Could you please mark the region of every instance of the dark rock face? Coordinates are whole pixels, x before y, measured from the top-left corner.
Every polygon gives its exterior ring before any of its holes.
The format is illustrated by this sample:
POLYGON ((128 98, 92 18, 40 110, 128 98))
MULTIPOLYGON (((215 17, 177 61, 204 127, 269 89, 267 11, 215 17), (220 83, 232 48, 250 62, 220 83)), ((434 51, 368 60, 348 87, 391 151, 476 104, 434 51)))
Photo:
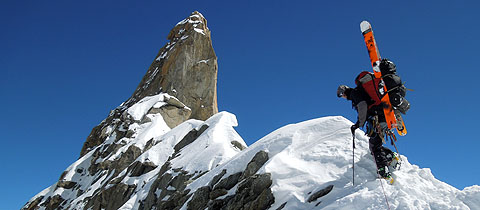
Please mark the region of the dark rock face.
POLYGON ((205 209, 210 199, 209 198, 210 191, 211 191, 209 186, 205 186, 200 188, 193 194, 193 196, 190 202, 188 203, 187 208, 187 209, 192 210, 201 209, 205 209))
POLYGON ((240 150, 244 150, 246 147, 241 144, 240 142, 236 141, 231 141, 232 146, 233 145, 240 150))
POLYGON ((175 153, 178 153, 182 148, 191 143, 201 135, 208 127, 208 125, 202 125, 199 130, 194 129, 187 134, 174 148, 175 149, 175 153))
POLYGON ((158 176, 156 180, 154 181, 146 199, 140 204, 140 209, 180 209, 186 201, 188 199, 191 197, 190 190, 185 190, 186 186, 189 181, 193 176, 187 172, 180 169, 179 170, 171 168, 170 162, 167 161, 161 168, 158 176), (178 174, 175 177, 174 174, 178 174))
POLYGON ((242 172, 238 172, 231 175, 226 178, 223 179, 215 185, 214 190, 219 189, 224 189, 229 190, 235 186, 241 178, 242 172))
MULTIPOLYGON (((316 201, 317 199, 322 197, 326 195, 331 192, 334 186, 335 185, 328 185, 328 186, 316 192, 309 197, 307 201, 310 202, 316 201)), ((318 202, 317 205, 319 204, 318 202)))
POLYGON ((46 203, 45 201, 46 205, 45 206, 46 210, 54 210, 58 208, 59 206, 64 200, 61 196, 57 195, 55 195, 55 196, 47 198, 46 203))
POLYGON ((236 193, 227 203, 226 209, 230 210, 237 209, 247 209, 251 210, 260 209, 268 209, 274 202, 274 198, 270 187, 272 183, 271 174, 268 173, 264 174, 256 174, 252 176, 247 178, 243 181, 239 185, 236 193))
POLYGON ((274 202, 274 197, 270 187, 272 184, 271 174, 267 173, 261 174, 255 174, 268 160, 268 154, 264 151, 259 151, 252 159, 244 171, 235 173, 218 181, 217 180, 225 175, 225 170, 213 178, 208 186, 201 187, 194 193, 192 199, 187 203, 188 209, 205 209, 207 208, 215 210, 238 210, 242 209, 257 210, 268 209, 274 202), (236 186, 237 187, 234 194, 228 195, 228 192, 236 186))
POLYGON ((226 169, 223 169, 221 173, 216 175, 216 177, 215 175, 211 181, 210 181, 209 185, 212 189, 213 187, 213 186, 219 182, 222 177, 226 174, 226 169))
POLYGON ((268 153, 267 153, 264 151, 259 151, 248 164, 247 167, 244 172, 243 175, 244 178, 248 177, 256 173, 268 160, 268 153))
POLYGON ((30 210, 38 209, 40 204, 42 201, 44 197, 45 196, 41 196, 37 198, 31 202, 28 206, 25 206, 21 209, 30 210))
POLYGON ((121 183, 119 183, 111 187, 103 190, 92 198, 90 200, 87 204, 85 208, 91 208, 97 210, 104 209, 109 210, 113 210, 117 209, 123 205, 130 197, 134 192, 136 185, 128 185, 121 183))
POLYGON ((57 183, 57 188, 71 189, 71 188, 75 187, 75 186, 77 183, 69 181, 65 181, 61 180, 57 183))
MULTIPOLYGON (((181 170, 172 169, 168 161, 161 169, 158 177, 153 184, 147 197, 142 203, 139 209, 179 209, 186 204, 187 209, 247 209, 257 210, 268 209, 274 202, 274 198, 270 187, 272 183, 271 175, 269 173, 261 174, 253 174, 247 177, 243 177, 246 170, 232 174, 226 177, 222 178, 228 171, 224 170, 212 178, 208 185, 199 188, 193 192, 186 188, 187 184, 195 179, 193 175, 181 170), (230 190, 234 189, 234 187, 238 187, 232 195, 227 195, 230 190), (174 176, 175 172, 178 175, 174 176)), ((268 154, 263 151, 259 151, 249 163, 264 163, 257 168, 261 168, 268 159, 268 154), (259 160, 266 157, 266 160, 259 160)), ((174 154, 171 159, 175 159, 174 154)))
POLYGON ((130 176, 133 177, 137 177, 149 172, 155 169, 157 166, 151 162, 146 162, 144 163, 137 161, 131 165, 129 166, 130 176))

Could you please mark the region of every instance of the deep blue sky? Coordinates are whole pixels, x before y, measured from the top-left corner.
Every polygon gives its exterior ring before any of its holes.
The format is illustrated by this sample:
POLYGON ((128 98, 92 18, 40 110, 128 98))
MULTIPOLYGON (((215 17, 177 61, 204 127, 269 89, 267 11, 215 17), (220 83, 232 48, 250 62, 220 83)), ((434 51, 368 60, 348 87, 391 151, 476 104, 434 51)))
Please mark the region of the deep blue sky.
POLYGON ((413 106, 405 118, 409 134, 400 138, 397 145, 401 153, 409 158, 410 162, 424 168, 431 168, 435 177, 460 189, 480 182, 478 159, 479 136, 478 109, 479 95, 476 84, 480 74, 478 68, 480 42, 479 1, 396 1, 389 3, 382 1, 274 1, 268 2, 246 1, 231 3, 227 1, 182 1, 178 3, 172 1, 97 1, 0 1, 0 89, 2 118, 0 125, 2 135, 0 209, 18 209, 34 195, 57 181, 62 172, 78 158, 83 143, 93 127, 100 123, 110 111, 130 97, 159 50, 167 42, 166 37, 171 29, 193 11, 198 10, 207 18, 218 60, 218 108, 235 114, 240 122, 237 130, 249 145, 281 126, 324 116, 343 115, 354 122, 356 114, 349 103, 335 97, 335 91, 339 84, 353 85, 354 78, 361 70, 370 70, 367 52, 359 28, 359 23, 365 19, 372 23, 381 55, 395 61, 400 75, 408 88, 415 89, 406 96, 413 106))

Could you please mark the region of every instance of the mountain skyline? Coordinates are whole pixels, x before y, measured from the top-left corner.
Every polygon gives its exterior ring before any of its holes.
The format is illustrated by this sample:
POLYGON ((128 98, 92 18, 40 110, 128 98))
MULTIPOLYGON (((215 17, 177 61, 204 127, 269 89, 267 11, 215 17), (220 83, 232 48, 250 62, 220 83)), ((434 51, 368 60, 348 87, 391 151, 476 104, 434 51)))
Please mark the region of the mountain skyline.
POLYGON ((301 6, 281 2, 270 7, 248 3, 235 5, 219 4, 208 4, 198 8, 154 4, 131 7, 123 2, 115 5, 101 4, 90 7, 64 3, 56 5, 32 3, 24 7, 16 3, 10 3, 2 8, 2 23, 8 30, 0 36, 5 45, 1 52, 1 62, 6 74, 2 79, 2 98, 9 98, 2 106, 7 119, 0 126, 5 129, 7 142, 2 158, 17 157, 16 164, 6 164, 4 179, 13 181, 7 184, 11 192, 2 191, 2 196, 12 201, 21 196, 14 206, 22 205, 27 199, 57 180, 60 173, 77 158, 81 147, 90 130, 131 94, 159 47, 164 44, 168 30, 187 14, 198 9, 209 21, 215 50, 219 58, 219 108, 237 114, 239 121, 238 132, 249 145, 279 127, 323 116, 342 115, 351 120, 355 119, 356 113, 344 102, 334 96, 335 88, 342 83, 352 85, 354 76, 363 68, 368 70, 368 60, 358 25, 364 18, 372 22, 381 53, 395 62, 408 88, 416 89, 406 95, 413 107, 405 117, 410 134, 399 139, 398 145, 401 153, 407 155, 412 162, 431 169, 435 175, 460 189, 478 183, 478 178, 469 175, 478 172, 474 156, 478 143, 473 136, 475 121, 471 119, 475 103, 455 104, 456 99, 469 98, 466 89, 472 88, 478 72, 473 71, 478 40, 472 35, 479 31, 474 25, 476 2, 461 5, 416 3, 410 6, 401 3, 376 5, 377 14, 366 14, 359 9, 368 7, 354 3, 347 8, 337 4, 301 6), (438 81, 448 81, 452 69, 470 77, 455 81, 448 87, 438 86, 438 81), (251 11, 240 21, 233 21, 230 10, 218 8, 228 8, 234 11, 251 11), (402 35, 406 29, 397 27, 408 21, 407 31, 417 31, 418 39, 411 39, 402 35), (161 16, 160 22, 153 8, 169 8, 175 8, 161 16), (439 123, 446 120, 453 127, 437 131, 439 123), (446 25, 464 33, 445 34, 444 30, 446 25), (275 9, 294 12, 273 13, 275 9), (321 17, 332 21, 321 22, 321 17), (452 44, 443 40, 456 40, 452 44), (325 34, 325 28, 332 29, 325 34), (28 145, 22 149, 19 144, 28 145), (440 101, 432 106, 432 101, 440 101))

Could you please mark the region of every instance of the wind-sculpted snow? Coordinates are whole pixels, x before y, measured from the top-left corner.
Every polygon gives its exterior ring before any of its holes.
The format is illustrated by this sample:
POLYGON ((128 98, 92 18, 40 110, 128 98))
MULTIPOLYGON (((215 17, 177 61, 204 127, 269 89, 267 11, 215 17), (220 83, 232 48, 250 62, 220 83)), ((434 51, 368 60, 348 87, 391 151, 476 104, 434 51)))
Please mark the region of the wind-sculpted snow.
POLYGON ((434 178, 430 169, 423 169, 409 163, 407 157, 402 156, 403 163, 401 170, 394 172, 396 183, 389 185, 377 178, 373 157, 368 151, 368 140, 364 133, 357 130, 356 135, 355 164, 355 185, 352 185, 352 136, 350 132, 351 122, 342 117, 326 117, 286 126, 281 128, 252 145, 249 149, 261 148, 272 151, 270 160, 259 173, 267 172, 272 174, 273 184, 272 188, 276 201, 271 209, 275 209, 286 202, 285 209, 388 209, 382 189, 382 182, 391 209, 477 209, 479 202, 480 187, 474 186, 461 191, 449 185, 434 178), (333 190, 323 197, 312 203, 307 202, 308 198, 314 193, 333 184, 333 190), (278 141, 279 145, 273 146, 278 141))
MULTIPOLYGON (((216 204, 229 205, 234 209, 243 203, 252 207, 253 203, 237 202, 239 196, 247 196, 245 189, 246 183, 261 180, 267 182, 273 196, 269 209, 389 209, 460 209, 480 209, 480 186, 471 186, 461 191, 435 178, 429 169, 423 169, 408 162, 407 156, 400 156, 403 162, 400 170, 394 172, 395 182, 392 186, 382 180, 377 179, 374 160, 368 149, 368 139, 360 129, 356 133, 355 166, 355 185, 352 184, 352 135, 350 131, 351 122, 340 116, 315 119, 285 126, 269 134, 242 151, 231 142, 237 142, 246 145, 233 127, 237 126, 236 116, 227 112, 221 112, 204 121, 189 120, 170 130, 158 133, 154 130, 163 127, 161 115, 150 115, 151 121, 140 125, 130 139, 124 139, 124 146, 103 158, 95 156, 96 151, 106 150, 106 146, 100 145, 69 167, 59 182, 35 196, 31 201, 42 196, 44 200, 58 196, 66 201, 60 206, 69 209, 84 209, 92 207, 88 200, 95 197, 101 192, 120 186, 129 186, 126 200, 117 205, 116 209, 145 209, 169 206, 176 209, 191 209, 195 206, 211 207, 209 209, 222 209, 216 204), (88 175, 93 163, 101 164, 106 161, 112 161, 128 152, 130 146, 137 146, 142 152, 129 166, 118 172, 107 169, 88 175), (253 172, 254 176, 246 172, 256 155, 263 154, 267 156, 253 172), (145 173, 133 174, 133 165, 143 165, 145 173), (67 186, 69 181, 76 183, 74 188, 57 187, 61 185, 67 186), (184 177, 185 182, 174 184, 175 177, 184 177), (188 135, 194 139, 185 142, 188 135), (176 205, 173 199, 183 201, 176 205), (203 195, 207 200, 199 200, 203 195), (178 146, 183 140, 185 145, 178 146)), ((104 144, 113 144, 116 138, 114 132, 104 144)))
POLYGON ((41 192, 31 199, 24 208, 40 207, 38 209, 86 209, 98 206, 108 209, 138 209, 140 203, 148 195, 151 185, 160 174, 163 165, 171 166, 173 170, 182 170, 190 176, 198 176, 227 161, 241 150, 231 143, 234 141, 244 149, 247 145, 232 127, 237 125, 236 117, 232 114, 225 112, 221 112, 213 116, 208 121, 189 120, 172 129, 167 126, 161 114, 149 114, 148 110, 153 107, 165 105, 163 97, 170 97, 164 93, 143 99, 124 112, 136 120, 125 130, 122 125, 116 131, 112 128, 107 132, 110 136, 101 144, 95 147, 66 169, 57 183, 41 192), (202 128, 206 129, 191 141, 177 152, 176 145, 184 139, 188 133, 202 128), (102 201, 101 197, 108 197, 111 193, 116 194, 120 193, 127 197, 102 201), (150 119, 145 121, 137 121, 146 118, 150 119), (117 134, 124 136, 120 138, 117 134))
MULTIPOLYGON (((368 139, 361 130, 356 132, 355 169, 355 186, 352 185, 352 136, 349 129, 352 123, 342 117, 327 117, 289 125, 275 131, 261 139, 234 157, 229 161, 201 177, 189 186, 193 191, 204 185, 223 170, 227 170, 227 175, 243 170, 248 162, 257 152, 262 150, 268 152, 270 159, 257 173, 271 173, 273 182, 272 190, 275 197, 275 202, 270 209, 275 209, 283 205, 284 209, 388 209, 382 189, 382 182, 391 209, 477 209, 479 202, 478 196, 480 192, 480 187, 474 186, 461 191, 434 178, 429 169, 423 169, 409 163, 407 157, 402 156, 403 164, 401 170, 394 172, 396 183, 392 186, 378 179, 373 158, 368 149, 368 139), (326 188, 333 184, 333 190, 323 197, 309 204, 308 199, 313 193, 326 188)), ((232 189, 228 194, 233 194, 232 189)))
MULTIPOLYGON (((189 186, 193 191, 204 185, 217 174, 226 169, 227 173, 224 177, 244 169, 249 160, 260 150, 268 152, 270 159, 257 173, 271 173, 273 182, 272 189, 275 198, 275 202, 270 209, 275 209, 281 206, 286 209, 388 209, 382 189, 382 184, 391 209, 477 209, 479 202, 480 187, 474 186, 461 191, 434 178, 429 169, 423 169, 409 163, 407 157, 402 156, 403 164, 401 170, 394 172, 396 183, 392 185, 378 179, 373 158, 368 149, 368 140, 364 133, 357 130, 356 137, 355 164, 355 185, 352 185, 352 136, 350 132, 351 122, 342 117, 325 117, 283 127, 266 136, 227 162, 201 177, 189 186), (313 193, 326 188, 333 184, 333 190, 326 195, 309 204, 308 199, 313 193)), ((234 190, 228 193, 233 194, 234 190)))

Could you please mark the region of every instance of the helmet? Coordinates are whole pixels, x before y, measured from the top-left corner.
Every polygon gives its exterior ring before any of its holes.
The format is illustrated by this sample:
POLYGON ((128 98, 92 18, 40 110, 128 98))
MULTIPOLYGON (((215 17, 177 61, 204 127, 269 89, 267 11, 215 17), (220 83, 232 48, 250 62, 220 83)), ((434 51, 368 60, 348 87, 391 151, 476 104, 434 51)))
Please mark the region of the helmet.
POLYGON ((338 98, 342 97, 342 96, 345 92, 347 89, 351 89, 347 86, 345 85, 340 85, 337 90, 337 97, 340 97, 338 98))

